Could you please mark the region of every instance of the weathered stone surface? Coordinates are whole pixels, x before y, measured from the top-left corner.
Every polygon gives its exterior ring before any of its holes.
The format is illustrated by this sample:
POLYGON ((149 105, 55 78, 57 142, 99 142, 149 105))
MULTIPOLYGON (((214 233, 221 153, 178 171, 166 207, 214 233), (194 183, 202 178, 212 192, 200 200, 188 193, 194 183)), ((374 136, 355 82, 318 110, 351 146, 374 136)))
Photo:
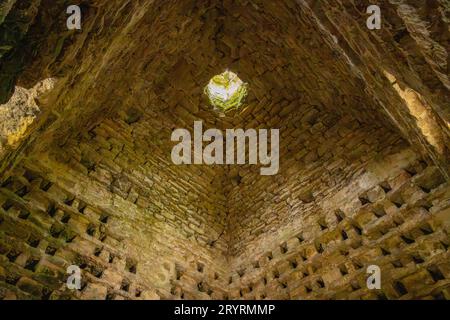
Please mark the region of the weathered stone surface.
POLYGON ((16 87, 15 93, 7 103, 0 106, 0 159, 4 158, 6 152, 16 149, 20 141, 24 140, 29 132, 29 128, 41 111, 35 101, 41 96, 52 89, 55 83, 55 79, 48 79, 39 83, 33 88, 29 90, 21 87, 16 87))
POLYGON ((365 29, 367 1, 177 1, 96 1, 83 5, 83 30, 69 33, 65 28, 65 9, 62 3, 6 1, 0 8, 0 98, 8 102, 0 106, 0 173, 0 299, 450 299, 449 144, 448 5, 445 1, 423 2, 392 0, 383 2, 383 28, 377 32, 365 29), (177 128, 191 129, 195 120, 202 120, 205 128, 280 128, 280 170, 277 176, 261 176, 257 166, 175 166, 171 160, 171 132, 177 128), (202 90, 210 78, 228 68, 250 85, 244 109, 220 118, 208 104, 202 90), (378 265, 382 271, 382 290, 368 290, 366 283, 368 265, 378 265), (82 271, 82 290, 67 289, 67 266, 78 265, 82 271), (57 86, 35 84, 58 77, 57 86))

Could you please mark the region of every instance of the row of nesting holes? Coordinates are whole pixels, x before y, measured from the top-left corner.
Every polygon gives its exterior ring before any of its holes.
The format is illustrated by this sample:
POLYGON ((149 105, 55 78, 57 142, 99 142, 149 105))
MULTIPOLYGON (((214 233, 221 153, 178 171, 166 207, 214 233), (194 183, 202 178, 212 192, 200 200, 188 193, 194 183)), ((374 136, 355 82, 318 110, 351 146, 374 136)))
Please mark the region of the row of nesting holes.
MULTIPOLYGON (((201 281, 197 283, 197 288, 199 292, 203 292, 209 294, 207 295, 212 296, 213 292, 211 288, 209 288, 209 286, 206 281, 201 281)), ((177 264, 175 264, 175 268, 176 278, 177 281, 181 280, 182 275, 183 277, 184 272, 179 268, 177 264)), ((196 271, 199 273, 204 273, 205 271, 204 269, 205 267, 203 263, 198 262, 197 264, 196 271)), ((171 293, 174 297, 177 294, 175 285, 171 289, 171 293)), ((216 272, 215 271, 213 278, 214 280, 218 280, 220 278, 218 273, 216 272)), ((184 294, 182 291, 180 296, 183 300, 184 294)))
MULTIPOLYGON (((338 223, 345 219, 345 214, 340 210, 335 211, 336 218, 338 223)), ((319 253, 323 253, 325 249, 325 244, 316 242, 315 245, 316 251, 319 253)), ((289 251, 286 241, 280 245, 280 252, 283 254, 287 254, 289 251)), ((328 229, 328 226, 324 220, 325 219, 319 219, 318 223, 322 231, 328 229)), ((352 226, 358 235, 362 235, 362 229, 354 224, 352 226)), ((299 243, 303 243, 305 240, 302 234, 295 236, 299 243)), ((271 261, 273 258, 273 253, 271 252, 264 254, 268 261, 271 261)), ((344 229, 341 233, 343 240, 347 240, 348 236, 344 229)), ((290 265, 295 269, 298 265, 298 261, 290 261, 290 265)), ((260 269, 259 261, 255 261, 252 266, 256 269, 260 269)), ((246 270, 241 269, 236 273, 242 278, 246 270)), ((304 262, 308 260, 307 256, 305 254, 301 254, 301 257, 304 262)), ((230 277, 229 285, 232 283, 232 277, 230 277)))
MULTIPOLYGON (((445 179, 441 176, 434 183, 428 186, 423 185, 416 182, 416 185, 426 194, 431 193, 434 189, 438 187, 442 184, 445 183, 445 179)), ((397 208, 401 208, 405 202, 401 196, 397 196, 394 200, 393 198, 392 201, 397 207, 397 208)), ((384 181, 378 185, 383 189, 387 195, 392 189, 388 182, 384 181)), ((367 195, 363 193, 363 194, 358 197, 362 205, 369 204, 373 203, 368 199, 367 195)), ((418 171, 412 167, 404 169, 404 171, 409 174, 410 178, 411 178, 418 174, 418 171)), ((429 207, 425 207, 425 209, 429 210, 429 207)))
MULTIPOLYGON (((345 219, 345 215, 340 209, 335 212, 338 224, 345 219)), ((392 189, 386 181, 378 185, 383 189, 385 193, 389 193, 392 189)), ((329 229, 326 222, 323 218, 318 221, 320 229, 323 231, 329 229)), ((381 217, 385 215, 384 208, 375 208, 374 213, 377 217, 381 217)), ((430 234, 433 232, 430 226, 428 225, 419 229, 425 234, 430 234)), ((288 252, 287 243, 280 244, 280 251, 283 255, 288 252)), ((316 243, 316 249, 318 253, 322 253, 325 249, 323 243, 316 243)), ((403 199, 400 196, 394 203, 399 209, 404 203, 403 199)), ((414 242, 414 240, 407 236, 401 235, 403 241, 408 244, 414 242)), ((363 196, 359 196, 362 205, 369 203, 371 203, 367 197, 363 196)), ((362 235, 363 229, 356 225, 352 225, 358 235, 362 235)), ((340 266, 340 271, 343 276, 349 273, 345 266, 340 266)), ((349 238, 345 230, 341 230, 342 239, 345 240, 349 238)), ((290 265, 294 270, 298 265, 297 261, 290 261, 290 265)), ((413 260, 420 263, 424 261, 418 256, 413 256, 413 260)), ((269 261, 273 259, 273 254, 270 252, 265 255, 269 261)), ((242 269, 237 272, 241 279, 246 271, 242 269)), ((318 282, 320 288, 324 287, 323 281, 319 278, 318 282)), ((257 261, 253 263, 253 268, 259 268, 259 262, 257 261)), ((357 270, 363 267, 362 266, 356 262, 354 264, 357 270)), ((429 194, 430 190, 425 190, 425 187, 418 186, 425 192, 429 194)), ((274 278, 280 278, 277 275, 277 271, 273 272, 274 278)), ((301 242, 303 242, 303 238, 300 236, 296 238, 301 242)), ((233 283, 233 278, 230 276, 229 284, 233 283)), ((267 283, 267 279, 264 277, 262 282, 267 283)), ((308 259, 302 255, 303 262, 308 259)), ((285 288, 287 284, 281 283, 281 286, 285 288)), ((307 292, 311 292, 306 286, 307 292)), ((443 246, 448 247, 444 243, 443 246)), ((411 173, 409 174, 413 175, 415 174, 411 173)), ((242 289, 241 291, 241 297, 242 295, 242 289)), ((402 224, 403 222, 398 223, 402 224)))
MULTIPOLYGON (((433 264, 426 269, 435 283, 441 280, 445 280, 444 276, 438 267, 433 264)), ((314 281, 314 285, 311 283, 305 286, 305 291, 307 294, 313 292, 315 288, 320 289, 325 288, 325 283, 320 277, 314 281)), ((406 288, 401 281, 394 281, 393 286, 397 293, 402 296, 408 293, 406 288)), ((350 283, 353 292, 362 289, 358 282, 355 280, 350 283)), ((348 271, 345 265, 340 265, 339 269, 342 275, 347 275, 348 271)), ((387 299, 383 292, 377 292, 378 299, 387 299)), ((273 278, 277 279, 281 278, 279 272, 275 270, 273 273, 273 278)), ((288 287, 287 282, 280 282, 280 287, 284 289, 288 287)), ((354 264, 358 270, 364 267, 360 264, 356 262, 354 264)), ((249 293, 253 291, 253 285, 249 285, 248 289, 249 293)), ((302 273, 305 278, 310 275, 307 271, 302 273)), ((263 281, 264 285, 267 285, 267 278, 264 276, 263 281)), ((240 291, 240 297, 244 296, 242 288, 240 291)), ((262 298, 265 298, 265 295, 262 295, 262 298)))
MULTIPOLYGON (((67 243, 72 242, 76 235, 66 232, 64 228, 57 224, 53 224, 50 229, 50 233, 52 237, 57 238, 63 233, 67 243)), ((25 268, 29 270, 34 271, 40 259, 34 258, 30 258, 26 263, 25 268)), ((136 273, 137 263, 127 258, 126 266, 126 270, 131 273, 136 273)), ((43 179, 40 185, 40 189, 46 192, 50 189, 53 184, 49 181, 43 179)), ((30 246, 35 248, 39 246, 40 241, 37 237, 31 236, 27 242, 30 246)), ((47 210, 48 215, 54 218, 57 212, 56 204, 51 203, 47 210)), ((13 250, 8 255, 9 262, 14 262, 21 253, 13 250)), ((22 187, 15 193, 22 197, 29 193, 28 187, 22 187)), ((7 200, 2 206, 5 211, 9 210, 14 206, 14 202, 7 200)), ((94 237, 95 229, 95 225, 91 224, 87 227, 86 233, 94 237)), ((67 224, 71 217, 66 211, 61 218, 62 223, 67 224)), ((98 268, 93 268, 91 271, 94 276, 99 277, 102 275, 103 271, 98 268)), ((46 254, 53 255, 56 253, 57 249, 50 246, 46 247, 46 254)), ((100 216, 99 221, 105 225, 108 221, 109 215, 104 214, 100 216)), ((18 218, 27 219, 29 214, 26 210, 21 210, 18 218)), ((78 208, 78 210, 82 215, 87 205, 80 201, 78 208)), ((12 188, 13 186, 13 179, 9 178, 2 186, 12 188)), ((25 175, 29 183, 37 178, 31 175, 28 171, 25 175)), ((71 207, 75 199, 74 197, 66 199, 64 203, 71 207)), ((128 291, 129 286, 124 282, 121 287, 121 290, 128 291)), ((102 249, 96 248, 94 255, 99 256, 102 249)), ((114 261, 114 257, 111 253, 109 260, 110 264, 114 261)), ((82 268, 87 266, 82 264, 82 268)), ((100 240, 104 241, 104 237, 100 240)))
MULTIPOLYGON (((92 237, 98 237, 101 242, 105 242, 106 236, 99 228, 96 224, 90 223, 86 229, 86 234, 92 237)), ((127 259, 125 267, 127 271, 131 273, 136 274, 137 270, 137 263, 131 259, 127 259)), ((104 213, 100 214, 98 219, 102 226, 106 225, 109 222, 110 216, 104 213)), ((78 207, 78 211, 83 215, 87 206, 84 202, 80 201, 78 207)), ((94 256, 99 257, 103 251, 103 247, 96 247, 93 252, 94 256)), ((67 213, 65 213, 60 222, 67 223, 70 219, 70 215, 67 213)), ((71 206, 73 205, 75 198, 71 197, 73 198, 68 198, 65 202, 66 205, 71 206)), ((115 254, 109 253, 108 263, 113 263, 115 258, 115 254)), ((122 290, 127 291, 129 286, 122 284, 122 290)))
MULTIPOLYGON (((414 243, 416 238, 422 235, 428 235, 434 232, 429 224, 426 223, 420 227, 415 229, 416 233, 421 233, 415 237, 410 234, 406 235, 404 234, 400 235, 401 240, 408 245, 414 243)), ((436 282, 445 278, 436 266, 427 267, 427 270, 434 281, 436 282)), ((407 290, 403 284, 399 281, 393 281, 393 287, 400 296, 407 294, 407 290)), ((382 207, 377 207, 373 209, 375 216, 379 218, 387 214, 382 207)), ((411 256, 411 260, 418 264, 422 263, 425 261, 417 254, 411 256)), ((403 198, 399 197, 393 202, 399 209, 404 203, 403 198)), ((342 265, 338 267, 343 276, 347 275, 348 271, 345 265, 342 265)), ((373 204, 366 197, 360 196, 359 198, 363 206, 368 203, 373 204)), ((387 193, 391 190, 390 185, 384 183, 379 186, 387 193)), ((359 290, 361 286, 356 282, 352 282, 351 284, 353 291, 359 290)), ((404 267, 400 260, 397 260, 392 263, 395 268, 404 267)), ((392 254, 386 249, 381 246, 381 253, 386 256, 392 254)), ((386 298, 383 292, 377 293, 377 294, 380 299, 384 299, 386 298)), ((397 228, 403 221, 393 220, 397 228)), ((441 243, 446 251, 449 246, 442 242, 441 243)), ((425 190, 424 187, 419 187, 425 192, 429 194, 430 190, 425 190)), ((358 268, 357 264, 354 265, 358 268)), ((430 208, 424 208, 428 210, 430 208)))
MULTIPOLYGON (((0 187, 5 188, 13 192, 17 195, 22 198, 26 196, 29 192, 29 188, 13 178, 14 177, 9 177, 0 187)), ((30 212, 24 208, 16 206, 16 202, 10 199, 6 199, 6 200, 2 205, 3 210, 7 212, 12 209, 17 211, 17 217, 23 220, 27 220, 30 216, 30 212)))
MULTIPOLYGON (((425 235, 429 235, 434 232, 430 225, 427 223, 422 226, 415 229, 419 234, 415 237, 410 234, 404 234, 400 235, 401 240, 407 245, 415 243, 415 239, 420 236, 425 235)), ((383 207, 378 206, 373 208, 373 212, 376 217, 380 218, 386 215, 386 213, 383 207)), ((401 196, 397 196, 396 199, 392 199, 392 203, 398 208, 401 208, 405 202, 401 196)), ((389 193, 392 189, 386 181, 378 185, 383 189, 385 193, 389 193)), ((360 194, 359 199, 362 205, 369 204, 374 204, 365 196, 360 194)), ((417 254, 412 256, 412 260, 417 264, 423 263, 425 261, 417 254)), ((432 190, 418 184, 418 186, 421 190, 426 193, 430 193, 432 190)), ((381 247, 381 253, 385 256, 390 255, 390 252, 386 248, 381 247)), ((404 223, 404 221, 400 218, 402 220, 394 219, 395 228, 404 223)), ((404 170, 412 177, 418 173, 413 169, 408 170, 404 170)), ((393 262, 394 267, 398 268, 404 266, 398 261, 393 262)), ((441 243, 445 250, 448 250, 448 245, 442 242, 441 243)), ((385 235, 388 231, 380 231, 381 235, 385 235)), ((424 209, 429 211, 430 207, 424 207, 424 209)), ((441 182, 433 187, 436 188, 441 182)), ((410 232, 411 234, 414 230, 410 232)))
MULTIPOLYGON (((131 259, 127 259, 125 267, 127 271, 131 273, 136 274, 137 270, 137 263, 131 259)), ((97 227, 94 223, 90 223, 87 227, 86 232, 89 236, 94 236, 98 233, 97 227)), ((77 209, 79 213, 84 214, 87 207, 87 204, 79 200, 77 209)), ((110 217, 106 214, 101 214, 98 219, 102 225, 106 225, 108 222, 110 217)), ((54 217, 57 211, 55 204, 50 204, 47 211, 50 216, 54 217)), ((44 191, 48 191, 52 185, 52 183, 48 181, 44 180, 41 184, 41 189, 44 191)), ((52 227, 51 233, 53 237, 58 238, 61 233, 58 229, 57 225, 54 224, 52 227)), ((69 222, 71 218, 70 214, 65 211, 60 221, 65 224, 69 222)), ((75 201, 75 197, 68 197, 63 203, 68 206, 73 206, 75 201)), ((102 248, 95 248, 94 255, 98 257, 104 249, 102 248)), ((36 178, 26 171, 27 178, 30 182, 36 178)), ((106 236, 100 232, 99 239, 100 241, 105 242, 106 236)), ((111 253, 108 260, 109 263, 113 263, 115 256, 111 253)), ((99 270, 94 270, 94 275, 100 277, 102 273, 97 271, 99 270)), ((128 291, 128 286, 124 283, 121 288, 125 291, 128 291)), ((67 241, 68 242, 72 242, 74 237, 67 241)))
MULTIPOLYGON (((97 278, 101 278, 104 272, 103 267, 85 262, 80 262, 79 267, 86 272, 88 272, 97 278)), ((128 272, 135 274, 137 271, 137 263, 132 259, 127 258, 125 267, 128 272)), ((131 283, 128 279, 123 279, 121 283, 120 290, 125 292, 129 292, 131 283)), ((109 292, 105 299, 110 300, 114 298, 114 294, 109 292)), ((139 297, 142 293, 140 289, 136 289, 135 296, 139 297)), ((82 291, 86 288, 87 284, 86 282, 82 282, 81 291, 82 291)), ((114 255, 110 255, 109 263, 113 263, 115 257, 114 255)))
MULTIPOLYGON (((64 227, 56 223, 51 226, 50 231, 51 237, 58 238, 63 233, 66 243, 71 243, 77 235, 69 231, 66 231, 64 227)), ((49 191, 53 184, 52 182, 42 179, 40 185, 40 189, 45 192, 49 191)), ((54 203, 50 203, 48 207, 47 212, 50 217, 54 218, 56 214, 58 209, 54 203)), ((95 236, 96 226, 92 223, 87 226, 86 233, 91 236, 95 236)), ((30 182, 34 181, 38 177, 29 171, 24 172, 24 177, 30 182)), ((79 213, 83 214, 88 205, 83 202, 79 200, 77 209, 79 213)), ((64 212, 62 217, 60 221, 64 224, 68 224, 71 218, 70 213, 64 212)), ((108 222, 109 216, 105 214, 99 216, 99 220, 102 224, 106 224, 108 222)), ((63 203, 68 206, 72 206, 75 200, 75 197, 69 197, 63 203)), ((106 235, 100 232, 99 236, 99 240, 103 242, 106 240, 106 235)))
MULTIPOLYGON (((34 273, 41 259, 42 258, 35 256, 37 255, 33 255, 27 259, 24 264, 23 268, 30 271, 34 273)), ((4 254, 10 263, 15 263, 19 257, 23 253, 13 248, 4 254)), ((6 276, 5 282, 15 286, 18 282, 22 276, 15 274, 10 274, 6 276)), ((30 247, 35 248, 39 245, 40 241, 36 236, 30 235, 26 242, 30 247)), ((48 299, 53 291, 48 288, 44 287, 41 293, 42 294, 41 299, 48 299)), ((45 253, 51 255, 55 255, 56 249, 50 246, 47 246, 45 253)))
MULTIPOLYGON (((433 231, 429 224, 426 224, 419 228, 423 234, 431 234, 433 231)), ((345 265, 342 265, 338 268, 343 276, 348 275, 348 271, 345 265)), ((287 244, 283 243, 280 247, 280 251, 284 254, 288 252, 287 244)), ((420 263, 425 262, 417 255, 413 255, 412 258, 415 263, 420 263)), ((296 269, 298 266, 298 262, 294 260, 289 261, 289 262, 292 269, 296 269)), ((317 281, 319 288, 323 288, 325 286, 323 281, 319 278, 317 281)), ((406 236, 401 236, 404 241, 408 243, 415 242, 406 236)), ((355 269, 360 269, 364 267, 357 262, 353 262, 355 269)), ((246 270, 242 269, 236 272, 242 278, 244 275, 246 270)), ((278 280, 279 276, 278 271, 273 271, 273 277, 278 280)), ((272 253, 265 254, 269 261, 273 259, 272 253)), ((253 263, 253 268, 259 268, 259 262, 257 261, 253 263)), ((342 210, 337 213, 337 217, 343 217, 342 210)), ((303 275, 305 277, 309 276, 309 272, 304 270, 303 275)), ((282 288, 286 288, 288 284, 284 283, 280 283, 282 288)), ((313 291, 306 285, 306 293, 313 291)), ((358 228, 357 230, 358 234, 362 235, 362 230, 358 228)), ((318 248, 318 252, 322 252, 323 248, 321 246, 318 248)), ((267 278, 264 277, 263 280, 264 284, 267 284, 267 278)), ((300 236, 298 238, 301 243, 304 239, 300 236)), ((303 254, 302 257, 303 261, 306 261, 307 259, 303 254)), ((229 284, 231 284, 234 278, 230 277, 229 284)), ((356 285, 353 285, 354 289, 358 289, 356 285)), ((383 254, 387 253, 383 249, 383 254)), ((347 255, 347 252, 342 254, 347 255)), ((250 292, 252 291, 250 286, 250 292)), ((344 239, 345 241, 345 234, 344 239)))
MULTIPOLYGON (((381 206, 375 206, 372 210, 376 218, 381 218, 386 215, 385 209, 381 206)), ((398 208, 400 208, 406 203, 401 195, 397 195, 394 199, 389 200, 398 208)), ((378 185, 387 195, 392 189, 391 186, 387 182, 383 182, 378 185)), ((363 194, 358 197, 362 205, 373 204, 369 199, 366 194, 363 194)), ((416 241, 408 235, 400 235, 401 239, 407 244, 410 244, 416 241)), ((393 221, 396 228, 405 222, 400 217, 396 217, 393 221)), ((416 175, 417 171, 413 167, 404 170, 412 177, 416 175)), ((421 230, 425 235, 433 233, 433 231, 429 225, 421 230)), ((418 186, 421 190, 426 193, 430 193, 432 191, 423 186, 419 185, 418 186)), ((429 211, 432 205, 424 205, 422 209, 429 211)), ((389 232, 386 230, 379 230, 382 236, 389 232)), ((382 249, 384 255, 388 255, 383 251, 386 251, 382 249)))

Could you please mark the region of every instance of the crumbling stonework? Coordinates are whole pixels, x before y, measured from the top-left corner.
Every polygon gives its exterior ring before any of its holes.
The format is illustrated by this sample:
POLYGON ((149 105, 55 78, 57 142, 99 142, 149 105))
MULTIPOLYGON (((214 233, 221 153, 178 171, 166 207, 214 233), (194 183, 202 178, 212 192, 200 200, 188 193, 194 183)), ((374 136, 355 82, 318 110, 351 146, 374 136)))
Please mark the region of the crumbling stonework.
POLYGON ((36 101, 55 86, 56 79, 47 79, 37 84, 30 90, 20 87, 16 87, 14 95, 11 98, 6 104, 0 106, 0 159, 6 158, 9 153, 13 153, 13 151, 19 147, 20 143, 25 140, 27 135, 30 131, 29 129, 41 111, 36 101))
POLYGON ((403 0, 378 1, 383 13, 383 29, 371 31, 366 28, 367 1, 315 1, 309 0, 261 1, 99 1, 83 2, 83 30, 66 31, 64 4, 29 0, 25 6, 9 0, 0 9, 0 39, 8 39, 8 47, 0 46, 0 102, 0 138, 10 146, 0 157, 0 299, 450 299, 450 241, 448 25, 450 9, 445 1, 422 2, 403 0), (280 129, 280 170, 276 176, 261 176, 257 165, 174 165, 171 160, 171 134, 175 128, 191 128, 200 119, 206 128, 280 129), (210 106, 202 90, 211 78, 229 68, 248 84, 248 95, 243 109, 221 117, 210 106), (382 286, 378 291, 366 288, 367 266, 380 266, 382 286), (82 290, 69 290, 67 268, 73 264, 82 268, 82 290), (36 83, 49 77, 59 81, 42 95, 36 83))

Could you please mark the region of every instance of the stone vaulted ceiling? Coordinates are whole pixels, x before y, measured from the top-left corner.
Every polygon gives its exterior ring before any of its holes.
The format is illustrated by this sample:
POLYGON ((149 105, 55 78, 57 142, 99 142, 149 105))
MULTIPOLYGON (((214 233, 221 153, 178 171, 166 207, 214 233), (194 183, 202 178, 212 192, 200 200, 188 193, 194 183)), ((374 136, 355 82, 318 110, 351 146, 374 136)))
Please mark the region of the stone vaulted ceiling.
MULTIPOLYGON (((293 109, 306 103, 329 109, 337 113, 352 113, 362 120, 384 118, 398 126, 411 140, 418 141, 428 149, 421 132, 409 127, 407 116, 395 106, 403 101, 388 102, 395 90, 386 90, 388 78, 381 79, 383 72, 390 72, 397 81, 406 81, 405 86, 418 90, 443 132, 436 133, 441 155, 434 154, 435 160, 446 163, 444 146, 448 132, 448 82, 446 71, 439 61, 445 64, 446 33, 442 34, 443 39, 426 39, 418 26, 405 35, 408 25, 400 24, 406 6, 396 2, 389 4, 387 28, 377 34, 367 34, 363 25, 355 25, 354 20, 364 20, 364 2, 360 1, 340 10, 340 3, 328 4, 320 2, 284 1, 276 4, 270 1, 213 1, 200 4, 193 1, 146 1, 142 3, 92 1, 84 5, 84 32, 74 33, 65 31, 64 15, 60 16, 64 4, 47 5, 31 2, 18 10, 17 15, 23 15, 25 21, 17 39, 8 40, 16 45, 17 54, 9 54, 3 60, 12 60, 10 64, 4 63, 5 90, 11 90, 14 78, 27 87, 47 78, 58 78, 60 83, 45 105, 52 105, 52 117, 48 135, 64 136, 69 131, 77 130, 80 123, 92 125, 104 116, 131 107, 148 112, 171 112, 175 121, 199 118, 212 122, 222 121, 209 112, 203 96, 203 88, 211 76, 229 68, 233 70, 252 86, 247 115, 257 111, 260 117, 272 110, 267 104, 281 108, 286 104, 293 109), (425 51, 427 41, 435 43, 438 59, 434 62, 425 51), (351 37, 346 36, 347 30, 352 24, 356 29, 351 37), (353 20, 347 23, 339 23, 338 12, 345 15, 342 19, 353 20), (28 66, 19 79, 17 73, 24 65, 28 66), (388 47, 386 39, 389 35, 395 42, 388 47), (27 36, 37 40, 27 43, 27 36), (419 53, 424 62, 417 63, 419 53), (374 74, 381 74, 380 79, 374 78, 374 74), (398 13, 390 15, 398 7, 398 13)), ((248 122, 245 116, 222 120, 237 125, 241 121, 248 122)), ((437 23, 436 32, 445 25, 445 10, 437 23)), ((429 8, 437 16, 439 8, 429 8)), ((416 19, 420 20, 420 12, 416 12, 416 19)), ((5 31, 5 36, 13 37, 5 31)))
MULTIPOLYGON (((8 0, 0 8, 0 80, 0 152, 4 205, 5 215, 12 210, 7 198, 25 188, 27 192, 13 202, 39 216, 40 210, 57 216, 72 213, 74 225, 37 219, 38 229, 50 228, 50 239, 64 235, 76 244, 52 244, 63 264, 85 259, 93 278, 81 296, 98 298, 122 296, 138 287, 145 297, 214 298, 297 298, 312 291, 316 298, 349 298, 356 279, 335 280, 335 273, 348 274, 346 259, 360 257, 355 267, 377 256, 376 250, 393 251, 400 245, 392 239, 380 244, 377 237, 406 219, 415 228, 436 229, 434 241, 448 247, 448 216, 449 142, 449 7, 446 1, 375 0, 383 9, 383 29, 370 32, 366 26, 368 1, 344 1, 282 0, 162 1, 82 0, 82 31, 67 31, 66 1, 31 0, 24 2, 8 0), (280 173, 273 177, 261 177, 256 166, 175 166, 170 159, 172 131, 177 128, 190 128, 200 119, 206 128, 280 128, 280 173), (212 109, 202 90, 211 77, 229 68, 250 86, 244 109, 222 118, 212 109), (286 269, 304 263, 302 286, 283 273, 286 269), (120 257, 128 273, 104 266, 112 263, 111 255, 120 257), (392 211, 387 221, 369 224, 368 211, 380 217, 392 211), (105 211, 112 222, 99 224, 88 220, 105 211), (433 204, 437 219, 430 222, 420 215, 433 204), (397 212, 404 204, 418 215, 407 219, 397 212), (429 196, 408 188, 415 183, 423 190, 437 190, 429 196), (198 275, 204 268, 215 271, 199 281, 198 275), (261 281, 277 289, 253 289, 261 281), (89 237, 77 235, 86 223, 89 237), (316 271, 321 280, 307 278, 316 271), (97 283, 94 278, 101 278, 109 285, 97 283), (293 256, 286 260, 279 257, 287 253, 293 256)), ((28 275, 17 280, 38 283, 59 298, 64 292, 28 275)), ((448 294, 448 265, 438 270, 447 284, 432 294, 448 294)), ((398 298, 397 274, 391 274, 393 290, 382 293, 389 298, 398 298)), ((420 282, 419 272, 411 272, 409 288, 420 282)), ((411 297, 431 294, 428 288, 411 292, 411 297)), ((421 252, 429 252, 431 244, 423 239, 421 252)), ((397 259, 406 259, 400 249, 397 259)))

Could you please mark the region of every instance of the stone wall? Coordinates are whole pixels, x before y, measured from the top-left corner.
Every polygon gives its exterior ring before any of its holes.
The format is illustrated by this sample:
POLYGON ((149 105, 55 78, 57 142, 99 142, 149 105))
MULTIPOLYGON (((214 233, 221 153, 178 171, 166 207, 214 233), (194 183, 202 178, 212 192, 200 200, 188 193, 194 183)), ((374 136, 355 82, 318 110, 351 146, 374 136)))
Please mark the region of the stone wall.
POLYGON ((369 3, 379 5, 382 16, 382 26, 380 30, 368 30, 365 25, 368 2, 363 0, 341 1, 328 1, 300 0, 306 11, 313 15, 316 26, 335 41, 333 46, 344 54, 366 84, 366 90, 374 97, 407 139, 420 151, 423 156, 432 158, 448 180, 450 171, 449 156, 449 128, 450 110, 448 103, 450 97, 448 73, 449 39, 449 9, 446 1, 425 1, 391 0, 373 1, 369 3), (418 102, 400 99, 402 94, 396 89, 397 93, 391 91, 386 84, 387 79, 403 91, 415 93, 411 100, 418 100, 422 106, 420 113, 413 112, 411 105, 418 102), (426 126, 431 126, 436 132, 437 139, 430 139, 430 131, 426 126), (425 124, 420 118, 425 117, 425 124))
MULTIPOLYGON (((6 298, 47 298, 58 299, 66 297, 106 299, 165 298, 206 299, 213 298, 222 299, 227 297, 225 278, 227 274, 225 232, 226 215, 224 196, 220 192, 221 179, 217 180, 208 167, 199 168, 195 167, 180 168, 166 162, 156 154, 144 153, 139 145, 133 145, 131 126, 123 121, 105 121, 85 136, 67 142, 65 147, 26 161, 11 178, 3 182, 0 236, 2 243, 2 274, 1 297, 6 298), (83 268, 83 289, 75 294, 65 289, 66 268, 73 263, 83 268)), ((146 140, 136 140, 142 144, 146 140)))
POLYGON ((230 167, 229 175, 233 182, 226 187, 229 213, 230 254, 231 258, 230 293, 231 298, 307 299, 376 298, 396 299, 408 294, 402 298, 448 297, 448 263, 442 263, 448 256, 449 186, 437 167, 426 164, 396 133, 374 124, 362 124, 351 116, 341 117, 316 108, 307 108, 297 112, 291 112, 289 120, 281 127, 280 152, 280 173, 274 177, 261 177, 253 167, 230 167), (365 283, 368 265, 379 265, 383 275, 383 291, 369 291, 365 283), (401 295, 395 289, 395 282, 404 280, 408 289, 401 295), (427 268, 442 270, 436 284, 431 279, 433 274, 426 273, 427 268))
MULTIPOLYGON (((449 299, 450 276, 449 251, 449 196, 450 188, 437 167, 428 165, 406 148, 400 152, 376 159, 338 191, 322 195, 316 194, 316 189, 310 194, 295 193, 290 190, 298 190, 295 184, 288 190, 281 188, 279 192, 273 192, 273 186, 259 186, 255 182, 253 197, 241 202, 253 204, 248 208, 234 209, 235 219, 244 223, 234 223, 235 233, 245 235, 244 239, 237 236, 230 245, 239 248, 239 255, 231 261, 230 288, 230 297, 236 299, 430 299, 449 299), (367 269, 371 264, 381 268, 382 290, 367 290, 367 269), (256 237, 260 233, 265 235, 256 237)), ((316 185, 318 181, 311 181, 311 185, 316 185)))
MULTIPOLYGON (((296 181, 288 193, 283 188, 270 199, 270 185, 261 192, 258 181, 247 187, 253 198, 238 202, 249 204, 253 211, 241 205, 240 210, 233 209, 233 191, 228 195, 230 204, 230 230, 234 230, 229 259, 225 259, 222 238, 213 244, 206 239, 215 229, 211 224, 223 227, 214 216, 197 226, 191 225, 200 221, 198 213, 185 208, 180 198, 171 200, 172 207, 164 207, 164 192, 176 193, 177 185, 159 180, 152 189, 166 188, 162 194, 143 195, 136 190, 138 183, 132 183, 128 193, 124 193, 124 184, 115 184, 98 174, 112 169, 112 164, 107 165, 105 156, 93 167, 80 160, 78 167, 46 158, 27 162, 1 185, 1 292, 3 298, 73 298, 74 293, 65 289, 65 269, 73 263, 83 267, 83 291, 74 294, 76 298, 118 299, 153 298, 254 298, 258 299, 377 298, 448 298, 449 277, 448 250, 449 214, 448 209, 449 187, 435 166, 429 166, 401 144, 385 156, 369 161, 364 170, 345 179, 346 185, 339 185, 339 176, 316 180, 336 183, 336 190, 323 194, 316 193, 319 188, 313 188, 311 193, 303 191, 294 176, 290 181, 296 181), (366 267, 372 264, 380 266, 382 271, 383 291, 365 290, 366 267), (250 237, 242 243, 240 235, 251 227, 250 237), (267 229, 253 225, 256 221, 265 221, 267 229), (264 206, 272 206, 269 216, 265 219, 264 206), (254 202, 261 198, 265 200, 263 207, 254 202), (229 260, 231 272, 225 267, 229 260), (253 239, 258 233, 265 236, 253 239), (238 256, 232 254, 239 247, 238 256), (245 218, 254 212, 252 219, 245 218)), ((91 142, 100 140, 100 135, 112 145, 114 138, 105 134, 106 124, 101 124, 91 142)), ((246 190, 247 179, 251 180, 250 173, 242 176, 241 187, 246 190)), ((197 189, 190 185, 188 195, 197 189)), ((109 131, 117 136, 120 130, 109 131)), ((307 188, 314 185, 314 180, 307 184, 307 188)))
POLYGON ((255 1, 216 1, 166 0, 162 1, 98 0, 83 3, 83 30, 67 32, 65 3, 45 0, 21 1, 10 0, 0 7, 0 104, 0 164, 0 299, 229 299, 409 299, 449 299, 449 153, 448 4, 445 0, 429 1, 396 0, 378 1, 383 13, 383 29, 370 31, 366 27, 368 1, 263 0, 255 1), (280 170, 277 176, 260 177, 258 166, 178 166, 172 165, 170 135, 175 128, 191 129, 195 120, 202 120, 205 128, 281 129, 280 170), (249 93, 243 110, 221 117, 211 110, 202 91, 210 78, 228 68, 249 84, 249 93), (73 264, 83 267, 82 291, 69 291, 65 285, 67 267, 73 264), (382 271, 383 290, 367 291, 365 284, 367 265, 378 265, 382 271), (42 98, 36 84, 44 79, 58 78, 58 85, 42 98))
POLYGON ((285 227, 289 224, 301 225, 306 217, 313 215, 318 219, 321 203, 347 186, 364 173, 371 163, 406 148, 406 144, 397 133, 377 125, 361 123, 350 115, 342 116, 330 113, 323 109, 305 106, 300 109, 291 112, 280 129, 280 170, 276 176, 268 177, 260 176, 258 170, 250 166, 230 166, 228 174, 238 182, 227 185, 227 197, 230 211, 229 228, 233 231, 231 237, 230 254, 247 257, 249 253, 258 251, 258 241, 252 244, 255 240, 266 238, 272 233, 283 234, 285 227))

